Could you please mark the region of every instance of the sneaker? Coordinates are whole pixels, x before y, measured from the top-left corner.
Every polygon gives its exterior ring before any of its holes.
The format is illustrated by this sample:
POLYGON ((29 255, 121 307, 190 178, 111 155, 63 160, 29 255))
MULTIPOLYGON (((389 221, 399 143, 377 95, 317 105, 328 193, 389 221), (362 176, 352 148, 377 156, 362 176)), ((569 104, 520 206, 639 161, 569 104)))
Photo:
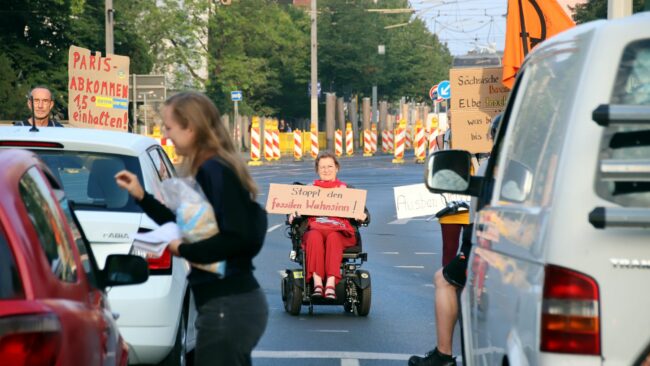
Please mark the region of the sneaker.
POLYGON ((440 353, 436 348, 426 354, 425 353, 425 357, 413 356, 409 359, 408 365, 411 366, 456 366, 456 361, 454 357, 440 353))

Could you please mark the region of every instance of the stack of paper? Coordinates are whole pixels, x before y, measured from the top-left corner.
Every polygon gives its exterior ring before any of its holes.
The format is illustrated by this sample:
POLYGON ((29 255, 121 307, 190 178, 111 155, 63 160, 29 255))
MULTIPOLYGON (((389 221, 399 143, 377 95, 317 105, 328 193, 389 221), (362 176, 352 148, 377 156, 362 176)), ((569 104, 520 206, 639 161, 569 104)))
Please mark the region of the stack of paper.
POLYGON ((151 253, 155 256, 160 256, 164 251, 168 243, 176 239, 180 239, 182 237, 182 233, 176 223, 172 222, 168 222, 152 231, 144 233, 137 233, 134 237, 133 246, 151 253))

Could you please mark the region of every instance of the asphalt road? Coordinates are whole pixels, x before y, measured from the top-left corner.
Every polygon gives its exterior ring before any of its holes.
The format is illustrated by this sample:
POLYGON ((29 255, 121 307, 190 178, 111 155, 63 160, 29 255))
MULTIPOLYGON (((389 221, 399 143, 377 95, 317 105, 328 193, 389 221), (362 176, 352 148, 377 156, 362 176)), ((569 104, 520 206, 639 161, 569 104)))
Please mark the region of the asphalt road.
MULTIPOLYGON (((254 364, 260 366, 281 365, 285 366, 302 365, 345 366, 368 365, 405 365, 411 354, 422 354, 435 346, 434 289, 432 283, 433 274, 441 265, 441 232, 437 221, 427 221, 423 218, 396 221, 393 187, 423 182, 423 165, 414 164, 408 155, 404 165, 391 164, 391 156, 342 158, 339 179, 358 188, 367 190, 367 206, 371 213, 372 221, 369 227, 360 229, 368 261, 362 267, 370 271, 372 282, 372 306, 368 317, 359 317, 344 312, 343 306, 315 306, 311 316, 304 305, 299 316, 292 316, 284 311, 280 288, 281 274, 287 268, 298 266, 289 260, 290 240, 285 236, 284 215, 269 215, 269 231, 263 250, 255 260, 256 275, 266 294, 270 309, 270 318, 266 332, 254 353, 254 364)), ((313 159, 300 162, 286 160, 250 169, 261 190, 259 201, 265 204, 270 183, 290 184, 295 181, 311 183, 316 176, 313 159)), ((457 328, 454 344, 454 355, 461 355, 457 328)))

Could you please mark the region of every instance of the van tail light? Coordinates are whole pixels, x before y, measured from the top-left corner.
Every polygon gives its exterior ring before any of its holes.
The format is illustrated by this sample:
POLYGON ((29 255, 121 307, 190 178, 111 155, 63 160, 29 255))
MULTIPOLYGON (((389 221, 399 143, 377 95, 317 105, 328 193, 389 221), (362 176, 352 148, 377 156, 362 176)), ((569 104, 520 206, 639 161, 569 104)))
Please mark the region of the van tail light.
POLYGON ((61 344, 62 334, 62 328, 58 319, 55 315, 50 314, 46 315, 33 315, 15 316, 4 318, 0 318, 0 356, 1 364, 7 366, 41 366, 57 364, 57 360, 61 344))
POLYGON ((545 269, 545 277, 543 294, 541 328, 541 342, 540 349, 547 352, 592 355, 601 355, 600 339, 599 292, 597 281, 587 275, 557 266, 547 265, 545 269))
POLYGON ((172 256, 170 251, 166 248, 161 255, 157 257, 151 253, 138 248, 132 246, 129 254, 138 255, 142 257, 147 261, 150 272, 150 275, 163 274, 172 274, 172 256))

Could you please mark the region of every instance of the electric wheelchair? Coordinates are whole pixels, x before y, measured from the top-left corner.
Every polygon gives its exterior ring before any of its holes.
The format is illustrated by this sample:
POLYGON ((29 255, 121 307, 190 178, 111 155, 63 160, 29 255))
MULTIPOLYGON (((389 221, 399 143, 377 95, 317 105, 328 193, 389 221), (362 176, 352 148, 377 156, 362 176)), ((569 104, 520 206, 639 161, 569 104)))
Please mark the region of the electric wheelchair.
POLYGON ((362 241, 359 232, 359 226, 367 226, 370 220, 369 212, 365 210, 368 217, 365 222, 360 223, 350 218, 357 240, 357 246, 345 248, 341 265, 341 279, 335 289, 337 299, 328 299, 324 297, 312 298, 313 283, 306 281, 305 270, 306 259, 302 244, 302 236, 307 231, 308 219, 303 216, 296 217, 291 224, 287 220, 287 236, 291 239, 292 249, 289 259, 301 266, 300 268, 286 269, 281 285, 281 290, 285 311, 292 315, 299 315, 302 305, 307 305, 309 314, 313 314, 313 305, 342 305, 345 311, 360 316, 367 316, 370 310, 371 302, 371 280, 369 271, 360 269, 363 263, 367 261, 367 253, 362 251, 362 241))

